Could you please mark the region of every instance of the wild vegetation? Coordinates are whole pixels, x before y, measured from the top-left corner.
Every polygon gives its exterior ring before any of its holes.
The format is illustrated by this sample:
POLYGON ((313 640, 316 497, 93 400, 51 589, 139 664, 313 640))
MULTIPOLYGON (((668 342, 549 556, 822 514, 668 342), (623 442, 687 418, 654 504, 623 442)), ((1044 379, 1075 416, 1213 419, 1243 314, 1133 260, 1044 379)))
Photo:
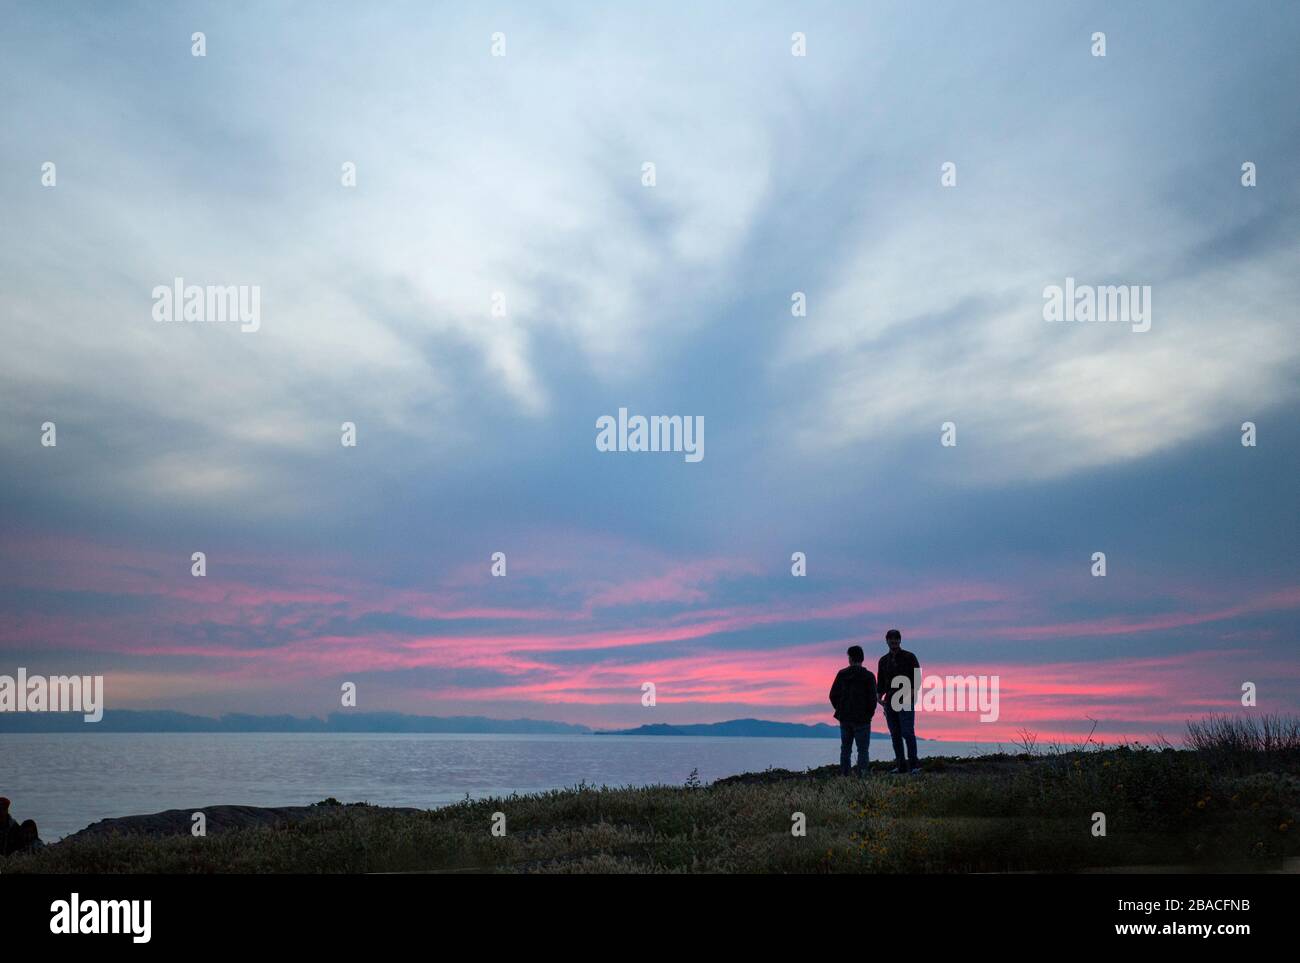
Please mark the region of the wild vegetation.
POLYGON ((1300 807, 1300 750, 1295 719, 1211 719, 1189 724, 1186 749, 1132 745, 1040 749, 1027 733, 1020 751, 972 758, 930 757, 918 776, 888 776, 879 762, 869 778, 840 777, 832 766, 800 773, 778 770, 740 775, 703 786, 695 773, 683 785, 640 788, 577 787, 540 794, 471 801, 420 813, 326 800, 309 817, 290 823, 228 831, 207 836, 115 836, 72 840, 5 860, 3 872, 149 873, 334 872, 943 872, 1078 871, 1154 864, 1267 871, 1300 854, 1294 823, 1300 807), (491 832, 497 812, 504 814, 504 836, 491 832), (1105 817, 1105 835, 1097 835, 1097 813, 1105 817), (800 812, 807 835, 794 835, 800 812))

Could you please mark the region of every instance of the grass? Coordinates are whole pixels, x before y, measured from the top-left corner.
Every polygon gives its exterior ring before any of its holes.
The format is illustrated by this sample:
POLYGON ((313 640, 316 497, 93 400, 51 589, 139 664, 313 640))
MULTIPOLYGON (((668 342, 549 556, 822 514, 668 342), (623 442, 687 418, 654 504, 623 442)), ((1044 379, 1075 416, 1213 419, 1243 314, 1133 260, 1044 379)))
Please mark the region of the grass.
POLYGON ((1255 755, 1293 757, 1300 754, 1300 718, 1280 715, 1263 714, 1259 716, 1239 716, 1211 715, 1199 721, 1188 721, 1186 743, 1190 748, 1234 760, 1255 755))
POLYGON ((582 786, 547 793, 466 802, 426 812, 406 813, 360 804, 329 804, 296 824, 232 831, 203 838, 119 836, 66 842, 4 861, 5 873, 329 873, 435 871, 578 873, 607 872, 955 872, 1064 871, 1152 864, 1267 870, 1300 853, 1294 824, 1300 807, 1300 765, 1294 745, 1263 750, 1240 740, 1241 732, 1217 726, 1200 731, 1217 739, 1192 750, 1137 746, 927 760, 924 775, 888 777, 879 765, 870 779, 840 778, 831 767, 800 773, 775 770, 677 787, 617 788, 582 786), (792 815, 803 812, 807 836, 792 836, 792 815), (506 835, 492 836, 493 813, 505 813, 506 835), (1097 812, 1106 814, 1106 836, 1091 832, 1097 812))

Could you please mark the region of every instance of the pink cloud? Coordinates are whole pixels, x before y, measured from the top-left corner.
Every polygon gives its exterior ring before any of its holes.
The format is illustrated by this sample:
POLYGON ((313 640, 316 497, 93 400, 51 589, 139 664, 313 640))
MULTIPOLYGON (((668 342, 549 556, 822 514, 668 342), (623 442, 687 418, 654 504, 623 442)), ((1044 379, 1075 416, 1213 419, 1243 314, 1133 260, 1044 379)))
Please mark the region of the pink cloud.
MULTIPOLYGON (((982 639, 1033 643, 1036 657, 1045 643, 1141 637, 1300 608, 1300 586, 1280 586, 1249 593, 1220 587, 1164 593, 1176 608, 1152 615, 1102 614, 1090 619, 1053 620, 1045 599, 1069 603, 1061 585, 942 579, 866 590, 826 582, 795 597, 772 588, 783 574, 744 560, 717 558, 677 563, 648 552, 628 551, 629 568, 617 568, 615 543, 602 539, 582 544, 601 555, 596 578, 573 549, 552 553, 540 576, 512 560, 511 581, 490 578, 486 562, 419 589, 385 584, 383 570, 328 558, 220 557, 209 561, 208 579, 190 577, 188 556, 72 540, 26 539, 3 547, 9 590, 68 593, 82 601, 85 611, 47 605, 0 614, 0 649, 79 652, 102 659, 126 656, 156 660, 148 675, 138 673, 130 692, 145 700, 148 679, 195 677, 197 661, 205 680, 331 680, 361 672, 376 676, 413 670, 440 671, 449 681, 417 688, 395 676, 386 689, 406 707, 453 703, 518 708, 579 706, 608 709, 610 721, 625 720, 645 681, 656 682, 661 706, 676 713, 697 709, 701 720, 722 711, 806 721, 827 720, 826 692, 844 647, 862 637, 845 636, 847 626, 899 624, 922 648, 941 641, 948 655, 982 639), (728 604, 730 584, 759 586, 742 594, 764 601, 728 604), (771 635, 787 631, 815 641, 773 645, 771 635)), ((1246 648, 1154 658, 1129 656, 1033 662, 1028 658, 991 664, 977 650, 947 667, 926 658, 927 672, 1000 675, 1003 712, 996 727, 936 714, 925 722, 929 736, 1004 741, 1022 726, 1053 733, 1076 732, 1090 715, 1114 732, 1169 725, 1212 708, 1231 708, 1235 697, 1223 666, 1246 667, 1266 681, 1297 680, 1295 667, 1248 647, 1272 641, 1276 631, 1234 626, 1220 638, 1237 637, 1246 648)))

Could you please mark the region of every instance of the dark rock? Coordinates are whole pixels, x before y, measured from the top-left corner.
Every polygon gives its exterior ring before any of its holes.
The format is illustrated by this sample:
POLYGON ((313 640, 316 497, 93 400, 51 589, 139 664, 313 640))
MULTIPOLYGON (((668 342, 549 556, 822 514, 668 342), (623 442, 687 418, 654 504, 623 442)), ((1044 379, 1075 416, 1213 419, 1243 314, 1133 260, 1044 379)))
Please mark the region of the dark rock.
MULTIPOLYGON (((331 801, 331 805, 283 807, 265 807, 222 805, 190 809, 175 809, 152 814, 110 818, 99 821, 67 837, 63 841, 118 835, 162 836, 191 834, 193 813, 201 812, 205 814, 207 835, 211 835, 238 829, 289 824, 301 821, 311 816, 339 812, 351 808, 331 801)), ((421 811, 407 808, 392 810, 413 813, 421 811)), ((362 806, 366 804, 358 803, 351 806, 362 806)))

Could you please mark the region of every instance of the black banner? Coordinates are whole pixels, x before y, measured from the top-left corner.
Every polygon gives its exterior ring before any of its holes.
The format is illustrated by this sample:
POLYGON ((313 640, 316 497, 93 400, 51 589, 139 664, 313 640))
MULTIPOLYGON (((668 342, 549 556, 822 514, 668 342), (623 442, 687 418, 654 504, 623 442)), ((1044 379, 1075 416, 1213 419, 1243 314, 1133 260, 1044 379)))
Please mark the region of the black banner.
POLYGON ((417 874, 377 876, 96 876, 0 877, 6 947, 76 942, 78 952, 94 945, 124 949, 213 950, 266 946, 330 950, 408 939, 437 952, 443 947, 428 940, 480 939, 484 948, 526 941, 538 946, 563 938, 582 943, 589 929, 667 948, 686 924, 707 944, 715 937, 731 946, 843 926, 866 934, 905 930, 910 953, 932 947, 987 952, 990 938, 1009 947, 1029 939, 1057 946, 1133 943, 1151 949, 1196 941, 1230 954, 1239 940, 1280 939, 1293 932, 1296 886, 1289 875, 1169 875, 1057 876, 1052 875, 816 877, 549 879, 417 874))

